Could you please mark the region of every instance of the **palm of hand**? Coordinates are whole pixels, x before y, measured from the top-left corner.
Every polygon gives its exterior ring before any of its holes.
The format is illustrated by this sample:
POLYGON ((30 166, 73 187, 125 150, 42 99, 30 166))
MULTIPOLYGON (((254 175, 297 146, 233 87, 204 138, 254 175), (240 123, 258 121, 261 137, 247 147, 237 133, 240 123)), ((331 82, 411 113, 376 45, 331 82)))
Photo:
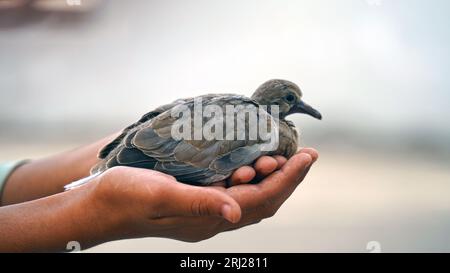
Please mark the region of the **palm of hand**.
POLYGON ((306 175, 310 167, 318 158, 317 152, 312 149, 304 149, 287 161, 282 157, 262 157, 251 167, 243 167, 236 171, 230 179, 232 187, 226 188, 222 186, 226 183, 221 182, 209 187, 200 187, 183 184, 176 181, 174 177, 156 171, 125 167, 119 167, 113 168, 100 176, 96 187, 97 204, 105 209, 121 212, 111 219, 112 232, 117 239, 135 237, 160 237, 171 238, 184 241, 195 242, 209 238, 223 231, 232 230, 259 222, 263 219, 272 217, 306 175), (255 180, 262 180, 257 184, 245 184, 255 180))

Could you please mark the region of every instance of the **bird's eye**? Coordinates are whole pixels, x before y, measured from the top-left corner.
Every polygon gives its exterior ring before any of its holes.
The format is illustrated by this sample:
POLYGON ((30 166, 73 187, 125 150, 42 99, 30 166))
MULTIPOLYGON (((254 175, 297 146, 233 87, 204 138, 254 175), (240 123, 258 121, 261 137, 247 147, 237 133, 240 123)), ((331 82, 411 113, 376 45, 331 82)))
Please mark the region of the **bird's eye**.
POLYGON ((296 99, 295 98, 292 94, 288 94, 285 98, 286 101, 291 103, 292 102, 296 99))

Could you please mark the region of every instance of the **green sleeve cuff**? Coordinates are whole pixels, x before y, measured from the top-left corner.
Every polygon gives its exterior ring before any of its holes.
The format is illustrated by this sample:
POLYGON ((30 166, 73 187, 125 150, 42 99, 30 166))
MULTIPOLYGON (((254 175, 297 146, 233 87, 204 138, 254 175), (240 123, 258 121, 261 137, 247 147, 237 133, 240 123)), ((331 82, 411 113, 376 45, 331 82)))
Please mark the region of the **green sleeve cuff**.
POLYGON ((12 172, 19 167, 24 164, 28 162, 28 160, 21 160, 19 161, 8 162, 1 164, 0 165, 0 199, 1 199, 3 188, 7 180, 12 172))

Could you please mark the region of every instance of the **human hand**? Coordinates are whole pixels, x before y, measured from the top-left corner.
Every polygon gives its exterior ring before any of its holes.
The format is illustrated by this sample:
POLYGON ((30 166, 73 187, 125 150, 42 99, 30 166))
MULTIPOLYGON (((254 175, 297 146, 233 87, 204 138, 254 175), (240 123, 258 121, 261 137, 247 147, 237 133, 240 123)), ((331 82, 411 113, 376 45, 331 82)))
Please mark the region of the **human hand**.
POLYGON ((195 242, 209 238, 221 232, 238 228, 258 222, 273 215, 295 189, 305 176, 311 165, 318 157, 317 152, 311 149, 303 149, 300 153, 294 156, 288 161, 281 157, 263 157, 255 163, 254 168, 244 167, 236 171, 231 178, 231 183, 237 186, 226 189, 219 185, 208 187, 200 187, 183 184, 178 182, 171 176, 155 171, 124 167, 113 168, 100 176, 94 182, 73 191, 90 189, 89 192, 93 195, 91 207, 98 211, 95 217, 104 231, 99 233, 107 236, 98 240, 105 241, 117 239, 144 237, 160 237, 171 238, 184 241, 195 242), (242 184, 252 180, 256 177, 263 177, 273 173, 256 185, 242 184))
MULTIPOLYGON (((258 223, 264 219, 274 216, 283 203, 287 200, 297 187, 304 179, 312 166, 317 160, 319 156, 318 152, 311 148, 304 148, 288 160, 281 156, 269 157, 262 157, 256 163, 254 167, 257 178, 264 178, 257 184, 246 184, 238 185, 225 189, 222 187, 215 187, 216 190, 226 193, 234 199, 239 205, 241 209, 241 218, 238 223, 224 221, 220 219, 208 218, 203 219, 203 226, 212 227, 206 233, 193 235, 199 235, 196 241, 204 240, 224 231, 229 231, 241 228, 250 225, 258 223)), ((247 169, 239 169, 233 176, 239 177, 252 172, 253 170, 247 169)), ((186 219, 184 225, 191 225, 195 227, 195 219, 186 219)))
POLYGON ((229 223, 223 222, 222 230, 234 230, 249 225, 257 223, 264 219, 274 216, 279 209, 295 190, 299 184, 303 181, 314 163, 318 160, 319 156, 318 152, 314 149, 310 148, 303 148, 295 155, 288 160, 282 157, 275 157, 278 164, 277 171, 265 174, 270 174, 259 183, 252 185, 249 184, 232 187, 227 189, 226 192, 237 201, 241 208, 241 220, 237 223, 229 223))

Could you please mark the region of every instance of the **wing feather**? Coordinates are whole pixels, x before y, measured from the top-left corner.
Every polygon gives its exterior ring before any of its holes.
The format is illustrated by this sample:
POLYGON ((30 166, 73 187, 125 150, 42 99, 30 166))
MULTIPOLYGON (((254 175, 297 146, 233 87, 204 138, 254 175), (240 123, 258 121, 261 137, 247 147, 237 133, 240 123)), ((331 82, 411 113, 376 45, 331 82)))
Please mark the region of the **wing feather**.
MULTIPOLYGON (((114 141, 102 150, 102 155, 106 155, 103 169, 118 165, 122 165, 154 169, 174 176, 180 181, 192 184, 206 185, 229 177, 234 170, 242 166, 251 164, 259 157, 267 153, 262 148, 264 141, 260 139, 253 140, 249 139, 248 128, 242 132, 236 132, 236 126, 232 132, 224 132, 235 136, 240 136, 241 140, 227 140, 226 135, 223 140, 176 140, 171 137, 171 129, 177 118, 172 117, 170 111, 174 107, 185 106, 192 110, 194 106, 194 98, 178 100, 178 101, 149 113, 136 123, 130 126, 114 141)), ((210 104, 221 105, 224 114, 231 114, 226 112, 225 106, 230 104, 236 106, 254 105, 259 106, 256 102, 244 96, 221 94, 219 95, 208 95, 202 96, 204 107, 210 104)), ((235 123, 239 117, 234 118, 236 113, 232 113, 235 123)), ((238 111, 244 110, 242 106, 238 111)), ((97 170, 103 168, 97 166, 97 170)))

